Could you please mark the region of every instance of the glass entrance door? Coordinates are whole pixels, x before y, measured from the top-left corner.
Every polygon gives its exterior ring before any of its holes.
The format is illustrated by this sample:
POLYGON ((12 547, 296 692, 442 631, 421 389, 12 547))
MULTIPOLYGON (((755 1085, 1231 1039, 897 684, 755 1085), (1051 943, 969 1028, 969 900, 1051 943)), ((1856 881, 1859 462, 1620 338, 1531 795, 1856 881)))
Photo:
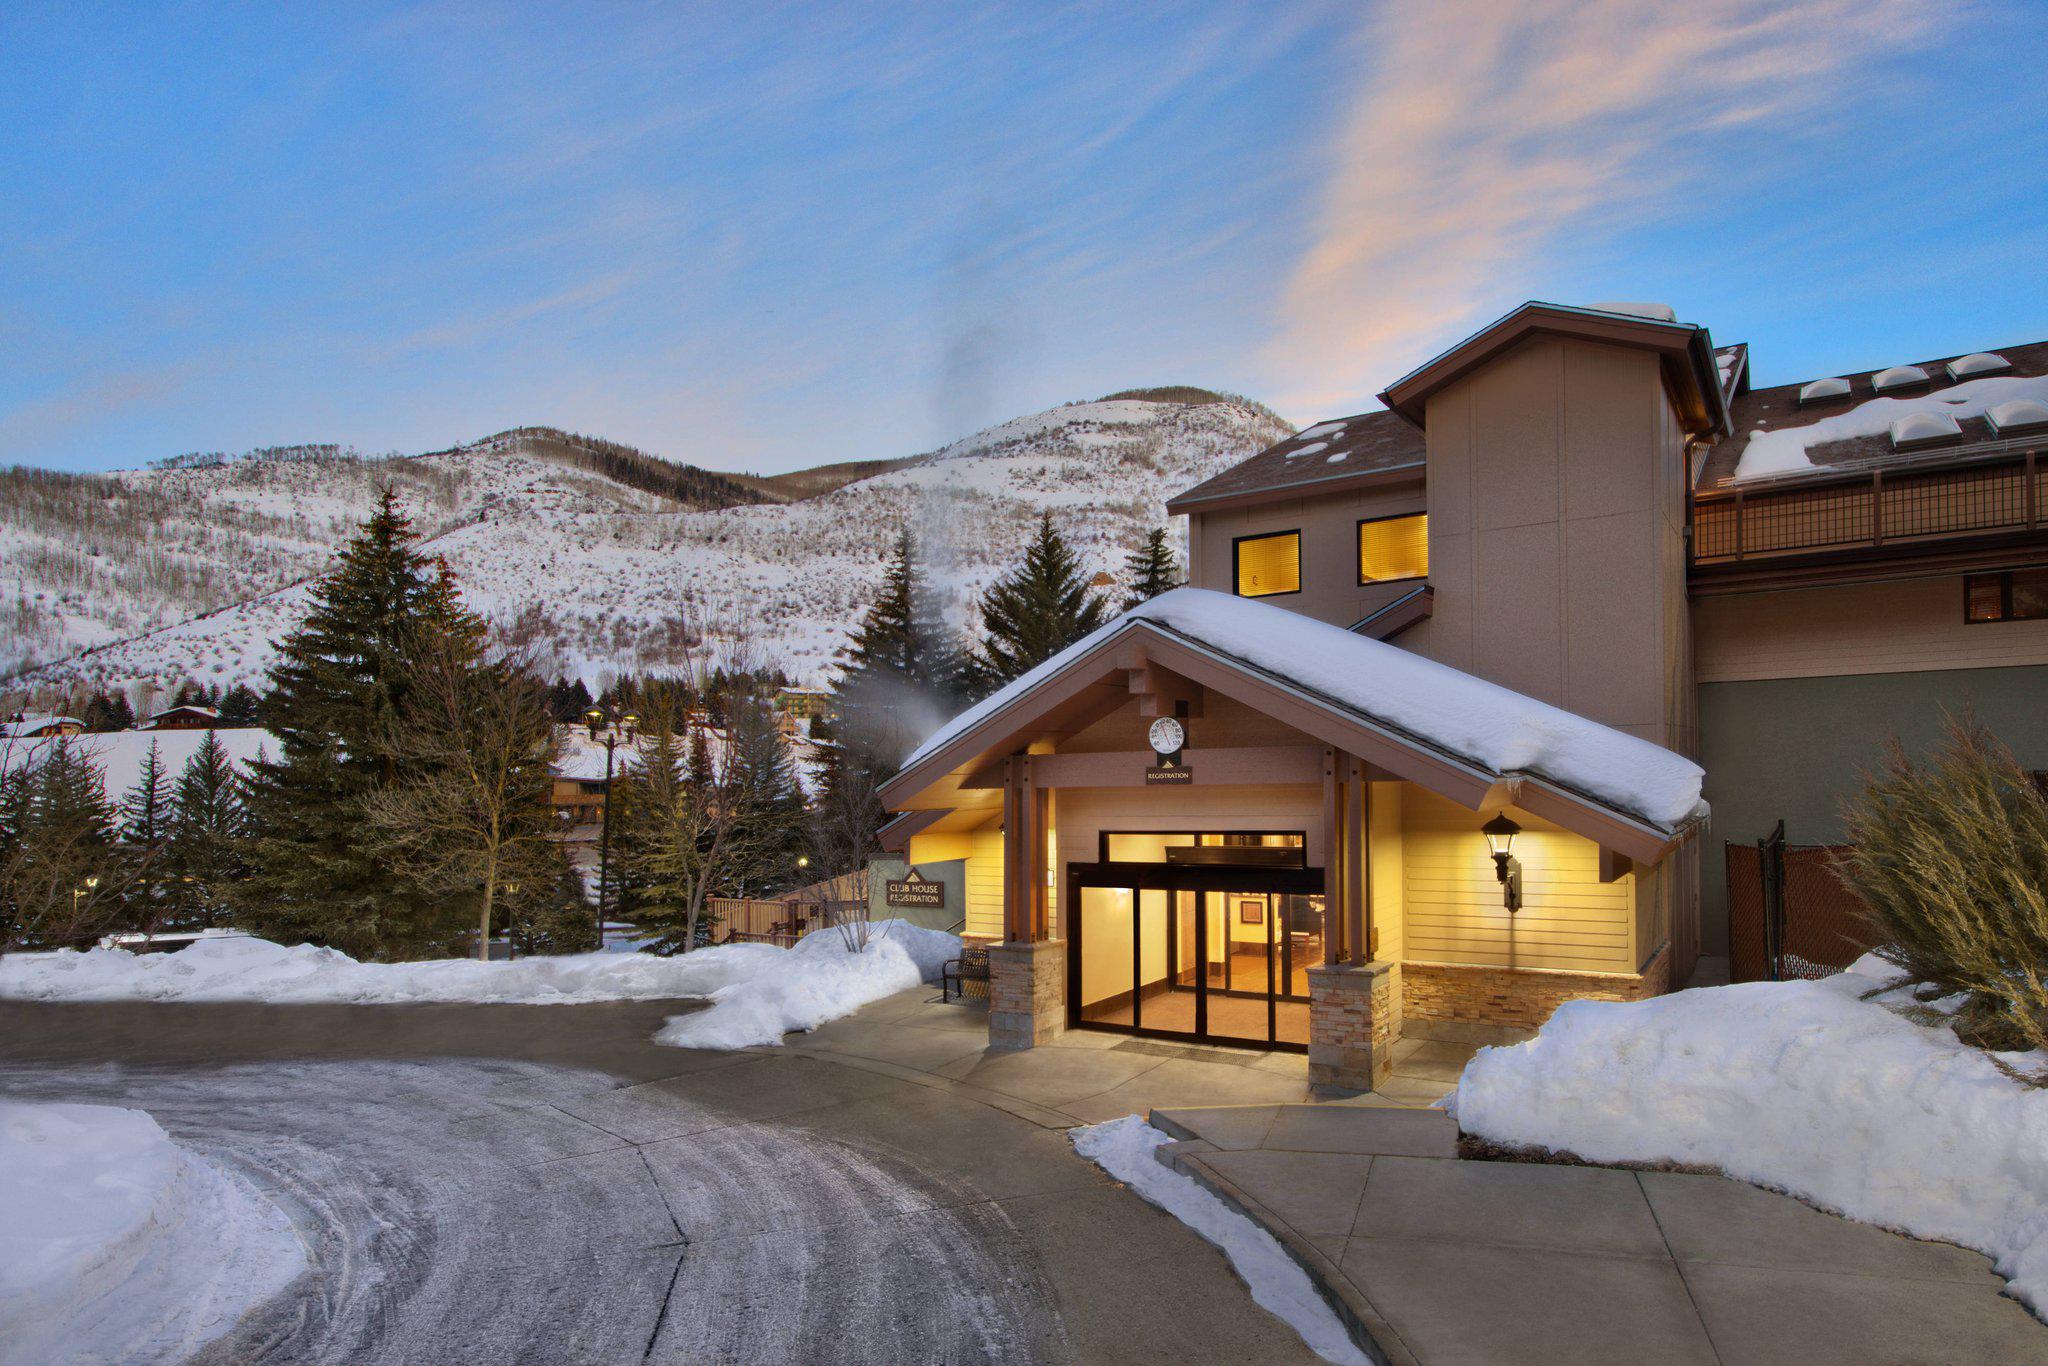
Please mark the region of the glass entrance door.
POLYGON ((1305 1048, 1308 1040, 1308 969, 1323 961, 1322 896, 1307 889, 1320 881, 1319 870, 1074 864, 1070 904, 1076 908, 1070 952, 1070 1022, 1076 1025, 1263 1047, 1305 1048), (1161 885, 1102 885, 1109 877, 1161 885))

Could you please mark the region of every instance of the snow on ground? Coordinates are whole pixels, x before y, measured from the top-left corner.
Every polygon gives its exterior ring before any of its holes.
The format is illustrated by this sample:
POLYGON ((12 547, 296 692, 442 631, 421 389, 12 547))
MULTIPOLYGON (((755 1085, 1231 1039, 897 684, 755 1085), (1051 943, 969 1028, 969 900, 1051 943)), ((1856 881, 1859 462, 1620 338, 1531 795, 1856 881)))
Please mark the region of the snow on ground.
POLYGON ((959 937, 894 920, 874 923, 866 952, 849 955, 837 929, 816 930, 790 950, 763 944, 720 945, 673 957, 615 952, 533 957, 499 962, 453 959, 391 964, 360 962, 337 950, 309 945, 285 946, 250 936, 203 940, 177 953, 139 954, 112 948, 9 955, 0 959, 0 998, 75 1001, 263 1002, 273 1004, 404 1004, 408 1003, 569 1004, 615 1000, 699 998, 712 1002, 707 1010, 673 1018, 656 1039, 676 1046, 727 1049, 778 1043, 784 1032, 809 1029, 936 976, 941 963, 960 952, 959 937))
POLYGON ((286 1287, 305 1266, 305 1252, 287 1217, 242 1178, 173 1143, 154 1119, 140 1110, 81 1104, 37 1104, 0 1100, 0 1308, 0 1363, 180 1359, 229 1328, 245 1311, 286 1287))
POLYGON ((539 956, 499 962, 453 959, 398 963, 362 963, 337 950, 304 944, 289 947, 252 937, 203 941, 177 953, 139 955, 116 949, 18 954, 0 958, 0 998, 79 1001, 260 1002, 275 1004, 396 1004, 438 1002, 497 1004, 555 1004, 703 996, 755 972, 773 968, 788 952, 767 944, 724 945, 673 958, 621 953, 539 956))
POLYGON ((1957 419, 1982 416, 1994 406, 2018 399, 2048 400, 2048 376, 2032 377, 1998 377, 1967 381, 1912 397, 1876 397, 1843 412, 1812 423, 1782 429, 1753 431, 1742 450, 1735 476, 1739 480, 1811 469, 1810 448, 1832 442, 1888 434, 1895 422, 1916 414, 1935 414, 1957 419))
MULTIPOLYGON (((1461 1129, 1498 1142, 1566 1151, 1596 1162, 1668 1162, 1709 1166, 1872 1224, 1976 1249, 1993 1258, 2013 1294, 2048 1319, 2048 1089, 2022 1086, 1947 1030, 1915 1023, 1861 994, 1897 979, 1896 969, 1869 955, 1845 972, 1821 981, 1742 984, 1691 990, 1632 1004, 1580 1001, 1562 1005, 1534 1039, 1511 1047, 1483 1049, 1465 1069, 1454 1100, 1461 1129)), ((2025 1074, 2048 1068, 2048 1055, 2004 1055, 2025 1074)))
POLYGON ((1190 1178, 1157 1161, 1156 1150, 1171 1138, 1134 1115, 1070 1131, 1076 1150, 1147 1200, 1178 1219, 1224 1252, 1258 1304, 1293 1328, 1313 1351, 1326 1361, 1363 1366, 1369 1361, 1303 1270, 1270 1234, 1190 1178))
POLYGON ((1704 770, 1671 751, 1407 651, 1266 603, 1184 586, 1141 604, 998 691, 939 730, 905 764, 906 770, 1115 636, 1145 622, 1412 735, 1496 774, 1523 772, 1587 793, 1669 830, 1699 810, 1704 770))
POLYGON ((779 1044, 784 1033, 810 1030, 872 1002, 936 978, 942 963, 960 954, 960 937, 898 921, 875 922, 866 951, 850 954, 839 930, 828 928, 812 932, 787 951, 782 966, 752 972, 711 993, 709 1009, 672 1018, 655 1037, 656 1042, 681 1047, 719 1050, 779 1044))

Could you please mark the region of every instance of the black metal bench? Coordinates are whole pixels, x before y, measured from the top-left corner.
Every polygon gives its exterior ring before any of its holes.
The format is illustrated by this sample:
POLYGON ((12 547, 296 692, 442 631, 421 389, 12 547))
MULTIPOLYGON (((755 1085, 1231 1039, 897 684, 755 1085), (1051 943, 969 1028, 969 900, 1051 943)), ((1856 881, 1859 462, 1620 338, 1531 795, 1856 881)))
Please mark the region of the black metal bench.
POLYGON ((955 993, 965 1000, 965 982, 970 981, 988 982, 990 974, 988 952, 985 946, 970 945, 964 947, 960 957, 943 964, 941 970, 942 1002, 948 1002, 955 993))

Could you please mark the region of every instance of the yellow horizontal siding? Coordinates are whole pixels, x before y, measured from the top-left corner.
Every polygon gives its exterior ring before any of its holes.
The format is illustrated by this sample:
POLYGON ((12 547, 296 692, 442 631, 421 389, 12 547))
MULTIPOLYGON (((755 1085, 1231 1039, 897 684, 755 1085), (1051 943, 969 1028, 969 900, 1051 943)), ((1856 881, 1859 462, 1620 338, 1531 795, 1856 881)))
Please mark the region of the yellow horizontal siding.
POLYGON ((966 865, 966 917, 965 933, 970 936, 1000 940, 1003 936, 1003 846, 1001 830, 994 829, 973 833, 966 865))
POLYGON ((1600 883, 1597 845, 1516 811, 1514 818, 1524 826, 1513 850, 1523 866, 1523 904, 1519 914, 1508 913, 1479 829, 1480 816, 1428 792, 1413 788, 1405 794, 1403 833, 1403 957, 1423 961, 1606 972, 1631 972, 1632 901, 1629 880, 1600 883))

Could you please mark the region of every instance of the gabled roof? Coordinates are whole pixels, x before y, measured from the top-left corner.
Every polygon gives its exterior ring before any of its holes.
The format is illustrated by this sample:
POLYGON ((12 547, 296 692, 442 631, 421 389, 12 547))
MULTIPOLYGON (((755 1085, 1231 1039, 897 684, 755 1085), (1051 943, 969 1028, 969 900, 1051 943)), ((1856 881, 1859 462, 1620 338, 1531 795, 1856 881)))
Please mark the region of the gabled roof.
POLYGON ((1421 432, 1392 413, 1378 411, 1319 422, 1169 500, 1167 511, 1176 514, 1306 494, 1331 492, 1377 483, 1423 478, 1425 445, 1421 432))
POLYGON ((891 811, 951 809, 988 798, 969 789, 986 765, 1050 735, 1071 734, 1129 701, 1125 671, 1143 663, 1159 665, 1271 715, 1327 744, 1476 809, 1488 801, 1510 802, 1638 860, 1652 863, 1701 817, 1701 768, 1671 751, 1398 648, 1265 603, 1184 587, 1140 605, 963 713, 928 739, 881 791, 882 803, 891 811))
POLYGON ((1662 358, 1665 379, 1683 427, 1690 433, 1719 435, 1728 431, 1728 417, 1715 350, 1705 327, 1640 315, 1532 301, 1522 305, 1394 382, 1379 396, 1383 404, 1420 428, 1424 426, 1428 396, 1476 371, 1533 336, 1553 335, 1653 351, 1662 358))

